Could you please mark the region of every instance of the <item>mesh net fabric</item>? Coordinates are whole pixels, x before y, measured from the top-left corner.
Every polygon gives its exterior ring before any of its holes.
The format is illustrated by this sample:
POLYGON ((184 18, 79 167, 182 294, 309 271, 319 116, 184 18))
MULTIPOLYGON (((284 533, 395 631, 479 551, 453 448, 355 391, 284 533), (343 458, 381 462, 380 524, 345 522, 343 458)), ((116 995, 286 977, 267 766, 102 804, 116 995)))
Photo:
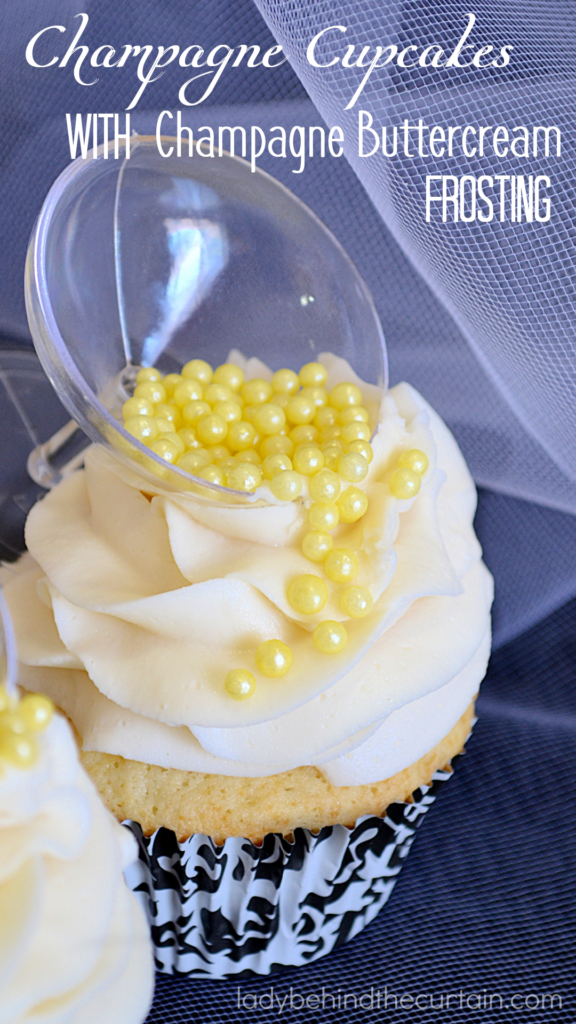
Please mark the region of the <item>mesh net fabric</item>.
MULTIPOLYGON (((400 70, 394 63, 373 72, 354 108, 345 109, 365 73, 366 68, 312 67, 305 58, 308 43, 320 30, 332 25, 347 26, 346 36, 332 31, 319 44, 320 61, 328 62, 349 43, 372 48, 366 62, 372 59, 375 45, 440 44, 449 55, 468 24, 470 5, 464 0, 385 2, 374 0, 308 3, 301 0, 256 0, 259 7, 326 122, 345 129, 345 153, 394 239, 461 330, 444 335, 428 329, 401 359, 410 380, 426 379, 428 392, 451 420, 462 418, 477 437, 472 462, 477 481, 495 489, 576 511, 576 450, 571 442, 576 422, 576 382, 573 370, 575 302, 571 268, 576 223, 571 184, 576 160, 568 145, 574 113, 574 55, 566 43, 574 29, 574 12, 570 5, 484 0, 474 6, 477 22, 467 42, 515 46, 509 67, 479 71, 465 68, 400 70), (562 158, 465 157, 358 157, 357 120, 360 107, 373 115, 375 127, 424 120, 425 125, 495 125, 559 126, 564 142, 562 158), (554 185, 553 212, 548 224, 480 223, 458 224, 424 221, 424 187, 426 174, 550 174, 554 185)), ((410 301, 409 279, 399 301, 410 301)))

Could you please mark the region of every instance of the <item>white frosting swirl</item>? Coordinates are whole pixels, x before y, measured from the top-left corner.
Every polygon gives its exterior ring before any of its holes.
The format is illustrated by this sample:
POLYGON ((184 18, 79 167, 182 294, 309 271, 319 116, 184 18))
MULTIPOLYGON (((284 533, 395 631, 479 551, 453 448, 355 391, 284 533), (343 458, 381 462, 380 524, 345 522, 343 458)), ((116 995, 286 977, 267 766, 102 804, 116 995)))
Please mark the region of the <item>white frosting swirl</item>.
POLYGON ((6 768, 0 778, 0 1021, 12 1024, 103 1024, 141 1024, 147 1015, 153 992, 153 961, 148 926, 136 897, 128 890, 121 871, 137 857, 134 839, 106 810, 78 761, 76 747, 69 725, 58 715, 39 737, 40 755, 37 763, 29 769, 6 768))
MULTIPOLYGON (((311 632, 319 619, 343 619, 335 586, 322 615, 306 617, 293 610, 285 596, 292 577, 315 570, 299 550, 310 502, 306 489, 298 502, 254 507, 219 507, 150 487, 97 449, 88 450, 85 470, 69 477, 32 510, 27 525, 28 556, 6 590, 16 629, 24 685, 40 687, 65 709, 82 735, 84 747, 171 767, 235 775, 267 775, 305 764, 318 765, 329 779, 340 785, 381 780, 413 762, 450 730, 471 700, 485 671, 489 650, 492 583, 471 525, 476 505, 475 487, 451 433, 416 391, 402 383, 383 397, 370 472, 362 485, 369 499, 368 513, 357 523, 335 528, 335 543, 356 550, 360 567, 356 582, 371 588, 374 611, 363 620, 347 620, 348 645, 339 656, 324 656, 311 644, 311 632), (386 480, 401 450, 422 448, 431 462, 417 498, 402 502, 391 496, 386 480), (254 669, 255 647, 270 636, 284 640, 293 649, 293 667, 282 680, 267 680, 254 669), (235 702, 224 692, 223 679, 232 667, 248 667, 257 677, 256 693, 249 701, 235 702)), ((328 388, 343 379, 358 380, 344 361, 323 354, 329 373, 328 388)), ((375 408, 378 390, 358 382, 375 408)))

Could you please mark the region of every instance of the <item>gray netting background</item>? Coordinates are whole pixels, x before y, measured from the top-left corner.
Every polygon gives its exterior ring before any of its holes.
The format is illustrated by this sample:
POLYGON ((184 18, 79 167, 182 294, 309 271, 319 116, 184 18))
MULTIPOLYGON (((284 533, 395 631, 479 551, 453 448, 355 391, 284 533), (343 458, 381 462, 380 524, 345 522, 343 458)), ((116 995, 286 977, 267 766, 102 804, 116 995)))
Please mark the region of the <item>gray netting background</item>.
MULTIPOLYGON (((326 123, 345 129, 346 155, 393 237, 461 329, 458 339, 425 332, 412 348, 409 361, 410 379, 425 379, 430 394, 454 415, 464 408, 470 427, 499 436, 495 444, 478 445, 472 460, 477 480, 493 488, 572 510, 576 509, 576 450, 572 441, 576 419, 574 364, 574 283, 572 270, 575 238, 573 125, 575 59, 570 43, 576 28, 576 9, 572 3, 558 4, 545 0, 484 0, 472 6, 465 0, 386 2, 375 0, 309 2, 305 0, 256 0, 259 7, 326 123), (369 111, 376 127, 417 123, 421 117, 426 125, 483 125, 528 126, 559 126, 563 138, 562 155, 528 157, 466 156, 358 157, 358 109, 369 111), (547 174, 552 178, 553 214, 548 223, 440 223, 438 213, 428 225, 423 219, 426 174, 480 174, 547 174), (314 68, 305 60, 308 43, 324 27, 342 25, 348 33, 328 32, 317 47, 318 61, 326 63, 344 52, 346 43, 372 47, 365 61, 373 59, 375 44, 419 45, 440 44, 449 55, 466 28, 472 8, 477 19, 467 44, 494 44, 494 56, 504 44, 514 44, 509 66, 502 69, 400 69, 394 63, 373 72, 353 109, 345 110, 366 72, 366 68, 314 68)), ((464 51, 460 61, 469 61, 474 51, 464 51)))

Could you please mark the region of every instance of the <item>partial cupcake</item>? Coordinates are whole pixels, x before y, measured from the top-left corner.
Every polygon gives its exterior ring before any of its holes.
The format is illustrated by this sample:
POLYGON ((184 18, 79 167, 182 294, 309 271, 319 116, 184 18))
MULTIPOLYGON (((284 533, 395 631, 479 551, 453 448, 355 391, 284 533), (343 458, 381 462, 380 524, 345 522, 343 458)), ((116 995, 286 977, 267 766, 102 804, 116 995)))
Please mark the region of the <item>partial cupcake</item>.
POLYGON ((40 1021, 48 1024, 142 1024, 152 1002, 154 969, 148 925, 138 902, 125 883, 122 872, 135 860, 136 848, 132 836, 111 817, 79 763, 76 746, 69 724, 59 715, 53 715, 51 701, 31 693, 19 701, 0 686, 0 1021, 12 1024, 40 1021))

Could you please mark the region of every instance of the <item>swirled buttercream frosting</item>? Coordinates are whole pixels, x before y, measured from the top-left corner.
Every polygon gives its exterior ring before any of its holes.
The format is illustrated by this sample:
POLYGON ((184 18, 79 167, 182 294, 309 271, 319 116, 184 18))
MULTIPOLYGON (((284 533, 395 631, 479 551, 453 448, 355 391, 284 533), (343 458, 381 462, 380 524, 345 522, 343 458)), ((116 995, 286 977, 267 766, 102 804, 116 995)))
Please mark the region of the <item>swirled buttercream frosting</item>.
POLYGON ((33 766, 25 768, 3 765, 0 784, 0 1020, 16 1024, 41 1021, 51 1024, 137 1024, 144 1021, 152 999, 153 963, 148 927, 136 897, 128 890, 121 871, 138 856, 133 838, 105 809, 95 789, 78 762, 76 745, 67 721, 56 715, 38 738, 39 754, 33 766))
MULTIPOLYGON (((485 672, 489 652, 492 582, 472 527, 477 492, 454 438, 425 400, 406 383, 385 392, 359 380, 345 361, 323 354, 330 388, 347 379, 357 383, 377 428, 372 439, 373 458, 361 487, 369 501, 366 513, 356 523, 340 523, 332 532, 335 547, 354 551, 359 567, 354 583, 370 591, 374 607, 364 618, 347 618, 341 607, 341 586, 329 583, 327 603, 320 613, 297 612, 287 597, 291 580, 317 570, 301 551, 312 500, 306 483, 298 500, 284 503, 259 490, 252 505, 230 506, 153 486, 96 447, 88 450, 84 469, 69 476, 31 510, 26 529, 28 551, 5 588, 16 629, 23 684, 49 694, 75 724, 85 748, 166 767, 237 776, 269 776, 302 765, 315 765, 335 785, 354 785, 386 779, 424 755, 449 732, 471 702, 485 672), (428 464, 416 497, 395 498, 388 480, 406 450, 424 451, 428 464), (255 667, 255 651, 269 637, 289 645, 293 663, 283 678, 268 678, 255 667), (347 644, 338 654, 322 654, 312 641, 314 629, 323 619, 346 624, 347 644), (257 683, 250 700, 232 700, 223 684, 229 670, 249 667, 257 683)), ((245 365, 247 378, 271 373, 253 359, 245 365)))

